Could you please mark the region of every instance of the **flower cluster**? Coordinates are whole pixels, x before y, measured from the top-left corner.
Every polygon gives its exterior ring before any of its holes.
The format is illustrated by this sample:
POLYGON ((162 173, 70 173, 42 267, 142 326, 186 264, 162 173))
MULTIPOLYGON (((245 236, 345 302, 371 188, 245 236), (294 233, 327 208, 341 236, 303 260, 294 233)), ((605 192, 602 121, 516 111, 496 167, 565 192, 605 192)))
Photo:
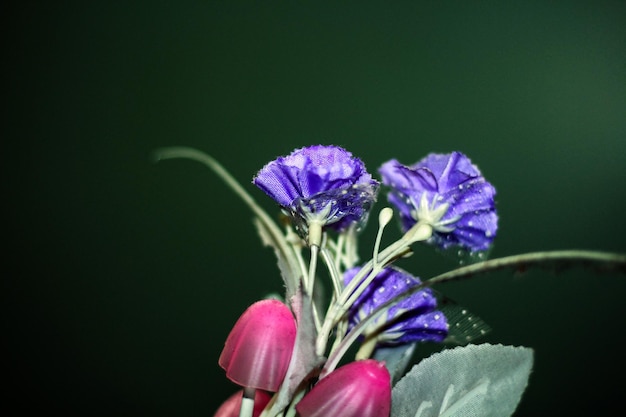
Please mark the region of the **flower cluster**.
POLYGON ((212 156, 188 147, 161 148, 155 154, 156 159, 189 158, 203 163, 219 175, 255 214, 254 222, 262 242, 273 249, 286 294, 264 298, 252 304, 236 322, 226 340, 218 362, 232 382, 240 386, 217 410, 214 417, 419 417, 450 415, 512 415, 527 385, 533 364, 533 350, 527 347, 469 343, 487 332, 489 327, 477 317, 435 291, 431 286, 505 268, 520 270, 536 265, 559 269, 573 265, 594 266, 597 271, 626 272, 626 254, 576 250, 562 250, 512 255, 459 267, 423 281, 398 266, 397 261, 412 254, 412 245, 425 244, 440 250, 472 255, 469 260, 483 259, 493 243, 498 226, 494 187, 486 181, 476 166, 462 153, 432 154, 409 166, 392 159, 382 164, 378 170, 381 180, 372 179, 361 160, 339 146, 315 145, 296 150, 265 165, 251 180, 281 209, 280 223, 267 213, 243 187, 212 156), (383 207, 378 213, 378 229, 369 260, 362 262, 359 257, 358 233, 365 225, 381 189, 392 207, 383 207), (465 345, 440 351, 409 367, 416 345, 427 342, 465 345), (399 218, 401 237, 381 248, 383 232, 396 214, 399 218))
POLYGON ((258 216, 257 226, 264 242, 274 248, 287 291, 284 299, 265 299, 252 304, 235 323, 218 361, 229 379, 242 387, 221 406, 214 416, 306 416, 388 417, 390 412, 392 376, 380 352, 389 347, 405 348, 423 342, 443 342, 449 334, 449 322, 445 312, 438 308, 437 296, 416 277, 394 265, 394 261, 408 254, 413 243, 422 242, 445 250, 452 246, 471 252, 486 250, 492 242, 497 228, 493 186, 487 182, 467 157, 460 153, 432 154, 410 167, 391 159, 379 168, 382 185, 367 172, 364 163, 342 147, 318 145, 302 148, 268 163, 253 177, 253 183, 275 201, 288 221, 279 226, 246 194, 245 199, 258 216), (379 229, 372 258, 364 263, 359 262, 356 236, 365 223, 382 187, 386 187, 389 201, 399 214, 403 236, 385 248, 380 247, 383 231, 394 215, 393 208, 383 208, 378 216, 379 229), (318 263, 324 264, 333 290, 330 299, 319 302, 317 281, 321 280, 318 263), (353 361, 346 359, 345 354, 356 344, 359 348, 353 361))

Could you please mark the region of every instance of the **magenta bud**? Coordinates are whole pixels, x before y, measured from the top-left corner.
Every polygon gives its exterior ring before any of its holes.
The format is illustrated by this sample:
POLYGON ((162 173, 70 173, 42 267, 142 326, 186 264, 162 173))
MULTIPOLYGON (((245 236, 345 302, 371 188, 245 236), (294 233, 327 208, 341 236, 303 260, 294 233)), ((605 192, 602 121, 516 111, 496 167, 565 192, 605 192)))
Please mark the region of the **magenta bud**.
POLYGON ((226 370, 226 376, 232 381, 241 386, 270 391, 274 392, 278 390, 286 374, 294 346, 296 335, 296 324, 291 310, 283 303, 274 299, 268 299, 259 301, 250 306, 236 322, 227 339, 219 359, 219 365, 226 370))
MULTIPOLYGON (((230 396, 217 410, 213 417, 238 417, 239 415, 243 394, 243 390, 239 390, 230 396)), ((264 391, 260 390, 256 390, 254 400, 254 404, 253 417, 258 417, 271 399, 271 395, 264 391)))
POLYGON ((384 363, 371 359, 352 362, 337 369, 318 382, 302 399, 295 407, 301 417, 324 417, 331 416, 354 417, 389 417, 391 402, 391 377, 384 363))

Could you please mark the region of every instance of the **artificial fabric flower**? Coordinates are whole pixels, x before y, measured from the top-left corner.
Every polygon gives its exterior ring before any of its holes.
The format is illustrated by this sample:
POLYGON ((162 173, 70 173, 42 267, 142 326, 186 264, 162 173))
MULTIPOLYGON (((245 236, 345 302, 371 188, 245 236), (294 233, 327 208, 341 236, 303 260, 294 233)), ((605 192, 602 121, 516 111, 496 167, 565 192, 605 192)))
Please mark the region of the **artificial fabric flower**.
POLYGON ((351 362, 335 370, 319 381, 300 401, 295 407, 301 417, 327 417, 331 416, 352 417, 389 417, 391 402, 391 377, 384 363, 371 359, 351 362))
POLYGON ((366 221, 369 210, 375 201, 379 183, 367 172, 362 161, 341 147, 335 146, 315 145, 294 150, 290 155, 278 158, 264 166, 253 179, 253 183, 277 202, 293 220, 297 231, 303 237, 307 237, 311 226, 328 227, 338 231, 342 231, 355 224, 359 225, 366 221))
POLYGON ((296 323, 290 309, 280 301, 273 299, 267 299, 256 302, 249 307, 236 322, 226 341, 218 362, 221 367, 226 370, 226 376, 232 381, 244 387, 269 391, 277 391, 285 377, 295 343, 296 333, 296 323))
POLYGON ((498 218, 496 213, 494 197, 495 189, 482 175, 476 166, 462 153, 453 152, 449 154, 431 154, 414 165, 406 166, 393 159, 383 164, 379 169, 383 183, 392 189, 387 198, 399 210, 403 228, 406 231, 418 221, 428 223, 434 230, 429 242, 443 249, 456 246, 472 252, 483 251, 489 248, 495 236, 498 218))
MULTIPOLYGON (((424 289, 416 292, 392 305, 382 317, 363 333, 365 338, 375 337, 376 343, 380 345, 394 345, 413 342, 422 342, 426 341, 441 342, 445 339, 448 333, 448 325, 445 315, 440 311, 436 310, 437 300, 430 289, 424 289)), ((350 312, 350 329, 357 324, 380 306, 407 290, 421 284, 420 280, 402 269, 391 266, 383 269, 374 279, 351 307, 350 312)), ((344 282, 348 285, 360 268, 352 268, 344 273, 344 282)))

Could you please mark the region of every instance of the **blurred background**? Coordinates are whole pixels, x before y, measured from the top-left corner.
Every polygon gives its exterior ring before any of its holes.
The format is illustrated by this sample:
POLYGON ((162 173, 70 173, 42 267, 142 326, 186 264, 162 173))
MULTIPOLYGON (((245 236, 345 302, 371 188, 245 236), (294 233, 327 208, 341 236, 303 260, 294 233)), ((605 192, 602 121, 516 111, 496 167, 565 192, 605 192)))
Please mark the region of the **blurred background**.
MULTIPOLYGON (((274 204, 250 183, 253 175, 267 162, 298 147, 317 143, 341 145, 363 159, 371 173, 391 157, 410 165, 431 152, 463 151, 496 187, 500 227, 491 258, 539 250, 584 249, 626 252, 624 212, 626 208, 626 4, 621 1, 520 2, 419 2, 315 4, 308 2, 49 2, 25 1, 4 7, 7 122, 3 123, 6 239, 3 299, 4 345, 8 347, 4 415, 26 415, 33 411, 71 415, 210 416, 235 387, 216 363, 229 329, 249 304, 282 287, 272 252, 259 243, 248 208, 210 171, 195 161, 174 160, 153 164, 149 153, 160 146, 180 145, 196 147, 217 157, 268 211, 275 212, 274 204)), ((626 276, 573 269, 558 273, 533 269, 520 276, 506 271, 437 287, 489 323, 494 330, 482 341, 534 347, 535 369, 517 415, 603 415, 624 392, 621 335, 623 329, 626 276)), ((455 267, 457 260, 421 247, 402 265, 424 279, 455 267)), ((363 258, 370 252, 375 227, 371 221, 361 242, 363 258)))

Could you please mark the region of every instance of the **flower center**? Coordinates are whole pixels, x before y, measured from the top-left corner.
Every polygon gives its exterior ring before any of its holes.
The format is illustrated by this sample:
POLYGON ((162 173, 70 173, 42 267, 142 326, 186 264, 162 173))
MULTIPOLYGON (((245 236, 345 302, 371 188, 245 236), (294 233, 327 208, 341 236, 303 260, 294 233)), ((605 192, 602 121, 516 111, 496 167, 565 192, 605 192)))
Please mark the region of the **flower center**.
POLYGON ((455 228, 454 224, 461 218, 461 216, 457 216, 444 220, 443 219, 447 212, 449 207, 449 203, 442 203, 437 206, 437 200, 441 200, 441 196, 437 194, 433 195, 432 201, 428 202, 428 197, 426 192, 423 192, 419 204, 416 204, 412 198, 411 201, 416 209, 411 211, 411 215, 415 220, 428 223, 435 231, 443 233, 451 233, 455 228))

